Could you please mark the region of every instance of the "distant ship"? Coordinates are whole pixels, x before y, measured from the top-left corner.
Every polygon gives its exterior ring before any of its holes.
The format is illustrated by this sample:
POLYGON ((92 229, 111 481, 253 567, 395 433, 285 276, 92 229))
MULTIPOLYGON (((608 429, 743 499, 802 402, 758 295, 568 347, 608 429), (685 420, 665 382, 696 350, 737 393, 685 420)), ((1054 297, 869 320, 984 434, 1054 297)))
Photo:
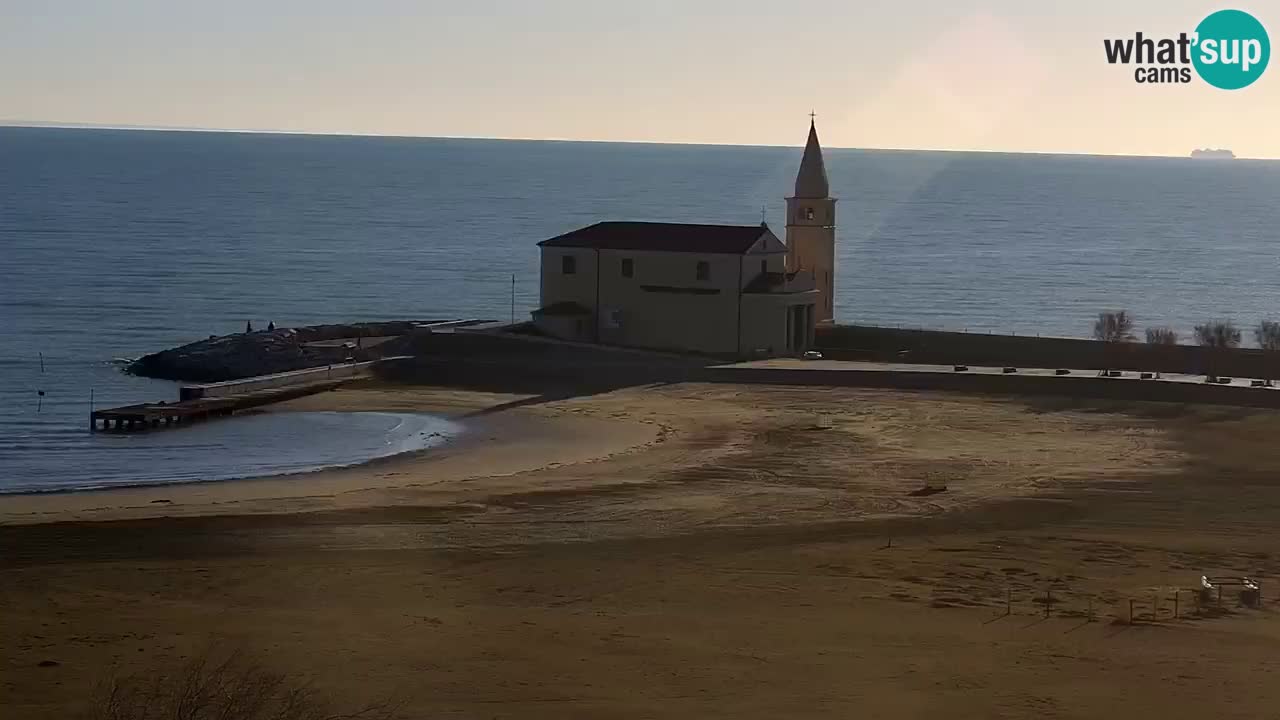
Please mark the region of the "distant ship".
POLYGON ((1197 149, 1192 151, 1190 157, 1198 159, 1236 159, 1234 153, 1228 149, 1197 149))

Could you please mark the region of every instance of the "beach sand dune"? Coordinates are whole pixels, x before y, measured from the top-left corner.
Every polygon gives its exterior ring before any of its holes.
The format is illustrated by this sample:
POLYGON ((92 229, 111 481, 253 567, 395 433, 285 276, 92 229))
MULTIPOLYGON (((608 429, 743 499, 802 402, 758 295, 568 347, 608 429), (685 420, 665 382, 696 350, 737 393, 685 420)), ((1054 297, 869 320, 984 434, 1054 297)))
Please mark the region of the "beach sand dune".
POLYGON ((244 647, 283 670, 312 676, 338 697, 405 696, 411 717, 1098 717, 1115 711, 1258 718, 1278 705, 1280 688, 1268 680, 1280 654, 1280 625, 1269 608, 1242 608, 1233 595, 1197 616, 1192 588, 1204 572, 1262 577, 1264 598, 1280 568, 1280 542, 1270 530, 1280 518, 1280 454, 1272 446, 1280 414, 1260 410, 993 398, 867 390, 686 384, 534 396, 372 384, 291 402, 275 410, 437 411, 462 420, 468 432, 448 448, 289 478, 63 495, 0 498, 0 560, 4 570, 0 702, 13 717, 62 718, 109 669, 146 673, 172 666, 213 640, 244 647))

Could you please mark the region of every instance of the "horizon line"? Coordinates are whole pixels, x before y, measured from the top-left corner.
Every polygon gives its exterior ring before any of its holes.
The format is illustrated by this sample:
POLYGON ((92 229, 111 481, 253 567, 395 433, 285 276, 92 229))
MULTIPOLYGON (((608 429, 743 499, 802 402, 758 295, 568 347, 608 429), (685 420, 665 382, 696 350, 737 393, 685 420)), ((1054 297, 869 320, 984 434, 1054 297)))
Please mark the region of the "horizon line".
MULTIPOLYGON (((0 119, 0 128, 38 128, 73 130, 113 130, 117 131, 213 133, 255 135, 284 135, 334 137, 441 140, 485 140, 515 142, 577 143, 688 146, 692 147, 797 148, 804 144, 786 145, 758 143, 723 143, 668 140, 625 140, 447 135, 421 135, 386 133, 366 133, 343 131, 315 131, 233 128, 212 128, 189 126, 164 126, 8 119, 0 119)), ((1012 150, 948 148, 856 147, 824 145, 824 150, 843 150, 889 152, 968 153, 1130 158, 1191 159, 1190 152, 1183 155, 1081 152, 1044 150, 1012 150)), ((1236 156, 1236 160, 1273 161, 1280 158, 1236 156)))

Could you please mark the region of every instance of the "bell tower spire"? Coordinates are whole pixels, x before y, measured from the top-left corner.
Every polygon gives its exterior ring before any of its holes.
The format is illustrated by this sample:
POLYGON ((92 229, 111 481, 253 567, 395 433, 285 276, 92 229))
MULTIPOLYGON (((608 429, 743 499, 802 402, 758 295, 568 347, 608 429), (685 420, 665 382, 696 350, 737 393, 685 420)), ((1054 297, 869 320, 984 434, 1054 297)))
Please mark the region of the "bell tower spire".
POLYGON ((816 114, 810 112, 811 122, 808 137, 796 178, 793 197, 787 198, 787 223, 786 227, 787 267, 790 272, 805 270, 813 273, 819 291, 814 316, 818 323, 832 323, 834 318, 833 305, 835 258, 836 199, 831 198, 822 150, 816 129, 816 114))

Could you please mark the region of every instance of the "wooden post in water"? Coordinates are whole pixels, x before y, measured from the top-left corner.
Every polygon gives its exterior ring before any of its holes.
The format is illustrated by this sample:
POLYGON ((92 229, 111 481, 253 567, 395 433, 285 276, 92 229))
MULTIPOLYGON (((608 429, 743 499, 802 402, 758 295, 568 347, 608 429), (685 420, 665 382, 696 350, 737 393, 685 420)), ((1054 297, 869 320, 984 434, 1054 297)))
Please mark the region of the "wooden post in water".
POLYGON ((1134 620, 1134 610, 1133 606, 1134 602, 1131 598, 1128 602, 1129 602, 1129 624, 1132 625, 1134 620))
POLYGON ((1173 615, 1174 619, 1178 619, 1179 615, 1179 597, 1180 593, 1176 588, 1173 597, 1174 611, 1173 615))

